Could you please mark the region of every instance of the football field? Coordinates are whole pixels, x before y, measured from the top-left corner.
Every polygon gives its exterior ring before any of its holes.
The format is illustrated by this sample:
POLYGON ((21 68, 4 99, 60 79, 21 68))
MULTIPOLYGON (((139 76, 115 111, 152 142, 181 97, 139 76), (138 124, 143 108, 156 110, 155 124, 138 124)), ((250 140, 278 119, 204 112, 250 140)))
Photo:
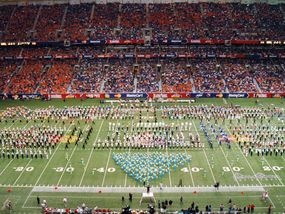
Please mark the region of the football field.
MULTIPOLYGON (((173 210, 187 209, 193 201, 199 206, 200 210, 204 210, 206 205, 211 204, 214 210, 218 211, 220 204, 224 204, 227 210, 229 198, 238 207, 243 208, 249 204, 255 204, 255 213, 266 213, 270 204, 272 204, 274 213, 282 213, 285 209, 285 156, 272 154, 262 156, 245 154, 237 142, 231 142, 231 149, 225 144, 219 145, 213 134, 209 133, 210 138, 213 142, 213 148, 209 147, 208 141, 201 127, 201 119, 185 118, 173 119, 163 116, 163 106, 180 105, 219 105, 223 106, 236 105, 243 107, 266 108, 275 106, 284 112, 284 99, 261 99, 257 104, 254 99, 199 99, 195 104, 165 104, 153 103, 157 108, 158 123, 169 124, 180 127, 188 123, 188 128, 182 131, 184 136, 199 136, 202 146, 192 147, 185 146, 158 148, 139 148, 107 146, 97 147, 96 142, 104 141, 115 132, 109 127, 114 124, 129 128, 126 131, 129 136, 136 135, 132 128, 137 127, 139 123, 147 124, 154 123, 154 112, 143 107, 131 110, 135 116, 131 119, 97 119, 93 121, 87 121, 79 119, 55 120, 26 120, 21 118, 1 120, 0 129, 12 128, 28 129, 34 126, 48 126, 65 130, 65 136, 69 137, 72 130, 81 130, 84 135, 80 136, 87 142, 86 146, 71 142, 67 149, 65 142, 59 143, 47 158, 10 158, 6 157, 0 159, 0 201, 1 207, 7 199, 11 200, 15 213, 40 213, 41 208, 37 203, 36 197, 39 196, 41 200, 45 199, 50 207, 63 207, 63 197, 67 198, 69 207, 74 208, 84 203, 89 207, 107 208, 118 210, 129 203, 133 209, 147 209, 147 204, 140 204, 141 192, 146 190, 142 182, 127 174, 123 165, 116 162, 113 156, 118 155, 125 157, 130 156, 134 159, 145 156, 150 158, 148 164, 152 164, 152 156, 159 155, 163 157, 176 157, 180 155, 190 157, 190 161, 185 161, 177 166, 170 166, 170 170, 162 176, 148 180, 155 197, 156 201, 173 200, 173 205, 167 209, 173 210), (261 196, 264 191, 269 191, 269 199, 265 202, 261 196), (85 131, 92 126, 93 130, 87 139, 85 131), (128 201, 128 193, 133 193, 134 197, 132 202, 128 201), (218 192, 213 186, 217 182, 221 183, 218 192), (182 195, 183 203, 179 202, 182 195), (121 200, 124 195, 125 201, 121 200)), ((111 104, 101 104, 93 100, 80 101, 74 100, 61 101, 61 100, 47 102, 37 101, 0 101, 0 107, 2 113, 7 107, 23 105, 31 109, 44 108, 51 106, 62 108, 66 106, 98 105, 107 106, 111 104)), ((220 128, 228 135, 232 135, 235 127, 246 124, 245 120, 220 121, 210 120, 204 125, 220 128)), ((269 121, 249 121, 250 125, 276 127, 284 127, 283 120, 274 118, 269 121)), ((118 138, 123 139, 125 132, 120 131, 118 138)), ((174 135, 178 135, 178 131, 174 131, 174 135)), ((284 132, 280 134, 285 136, 284 132)))

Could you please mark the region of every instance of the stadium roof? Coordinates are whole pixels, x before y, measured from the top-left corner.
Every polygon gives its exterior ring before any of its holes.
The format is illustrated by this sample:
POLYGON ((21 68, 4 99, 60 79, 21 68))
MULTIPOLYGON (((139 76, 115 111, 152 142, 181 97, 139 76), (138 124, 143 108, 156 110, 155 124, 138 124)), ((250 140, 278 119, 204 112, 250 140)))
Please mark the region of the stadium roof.
POLYGON ((246 4, 255 3, 263 3, 276 4, 285 3, 285 0, 0 0, 0 5, 15 4, 23 5, 34 4, 50 4, 48 5, 56 4, 71 3, 69 4, 90 3, 95 3, 93 2, 100 3, 116 2, 127 3, 164 3, 185 2, 193 3, 204 2, 215 2, 219 3, 234 2, 238 2, 246 4))

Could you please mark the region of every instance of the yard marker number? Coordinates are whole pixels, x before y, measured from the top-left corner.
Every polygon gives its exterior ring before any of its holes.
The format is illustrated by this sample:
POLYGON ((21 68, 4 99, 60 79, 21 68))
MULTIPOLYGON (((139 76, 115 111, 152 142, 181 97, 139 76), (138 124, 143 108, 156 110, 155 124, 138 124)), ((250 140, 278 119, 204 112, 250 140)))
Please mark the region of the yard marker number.
MULTIPOLYGON (((93 171, 98 171, 96 172, 104 173, 105 172, 105 168, 101 167, 102 168, 93 168, 93 171)), ((107 168, 107 172, 112 173, 116 171, 116 169, 112 167, 111 168, 107 168)))
MULTIPOLYGON (((203 168, 193 167, 191 169, 192 172, 201 172, 199 171, 204 169, 203 168)), ((185 167, 180 170, 183 172, 188 173, 189 171, 190 170, 186 167, 185 167)))
MULTIPOLYGON (((64 167, 55 167, 57 168, 52 168, 57 172, 63 172, 64 171, 64 167)), ((73 172, 74 170, 74 168, 72 167, 67 167, 65 171, 68 172, 73 172)))
MULTIPOLYGON (((279 171, 285 167, 273 166, 272 165, 272 169, 275 171, 279 171)), ((271 168, 268 166, 263 166, 263 170, 266 171, 271 171, 271 168)))
POLYGON ((26 167, 13 167, 13 169, 17 172, 22 172, 24 169, 26 172, 30 172, 34 170, 34 167, 30 167, 32 166, 28 167, 25 169, 24 168, 26 167))
MULTIPOLYGON (((234 172, 238 172, 242 170, 244 168, 238 167, 234 166, 236 167, 232 167, 232 169, 234 172)), ((223 171, 226 172, 231 172, 231 169, 228 167, 223 167, 223 171)))

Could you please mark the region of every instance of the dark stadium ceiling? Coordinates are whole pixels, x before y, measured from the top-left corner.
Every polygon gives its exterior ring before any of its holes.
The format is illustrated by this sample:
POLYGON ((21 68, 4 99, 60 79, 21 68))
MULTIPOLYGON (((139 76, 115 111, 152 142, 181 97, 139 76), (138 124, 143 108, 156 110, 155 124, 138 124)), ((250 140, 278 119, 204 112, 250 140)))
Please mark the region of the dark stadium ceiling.
POLYGON ((101 3, 113 2, 132 3, 162 3, 181 2, 187 2, 191 3, 204 2, 218 2, 222 3, 229 2, 240 2, 245 4, 256 3, 263 3, 276 4, 285 3, 285 0, 0 0, 0 5, 15 4, 25 5, 32 4, 50 4, 48 5, 66 3, 75 4, 92 2, 101 3))

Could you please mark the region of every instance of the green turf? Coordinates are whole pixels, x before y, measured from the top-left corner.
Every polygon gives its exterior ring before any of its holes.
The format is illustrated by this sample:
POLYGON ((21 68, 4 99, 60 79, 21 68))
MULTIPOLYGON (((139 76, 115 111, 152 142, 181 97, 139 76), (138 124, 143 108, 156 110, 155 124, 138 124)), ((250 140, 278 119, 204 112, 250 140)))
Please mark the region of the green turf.
MULTIPOLYGON (((92 125, 94 129, 85 149, 80 146, 71 145, 67 151, 64 144, 60 144, 49 159, 30 159, 18 160, 0 159, 0 204, 2 205, 6 199, 12 199, 15 213, 39 213, 40 209, 37 205, 36 200, 37 195, 48 201, 48 205, 54 207, 63 207, 62 198, 67 196, 69 206, 74 208, 84 202, 90 207, 110 208, 118 210, 124 205, 129 204, 127 193, 73 193, 43 192, 39 193, 31 192, 33 186, 72 186, 118 187, 143 186, 124 174, 124 172, 111 158, 112 152, 140 152, 145 153, 156 151, 152 149, 145 150, 125 149, 107 149, 93 150, 93 142, 97 139, 105 140, 108 130, 108 123, 117 120, 96 120, 94 124, 90 122, 86 123, 82 121, 77 126, 83 130, 88 125, 92 125), (121 201, 121 196, 125 196, 125 202, 121 201), (68 153, 69 162, 64 158, 68 153), (81 163, 82 158, 85 163, 84 167, 81 163), (70 174, 70 165, 74 170, 70 174), (7 191, 12 185, 12 192, 7 191)), ((193 124, 191 131, 194 134, 198 133, 205 144, 205 149, 188 148, 184 149, 169 149, 160 151, 166 153, 186 153, 192 156, 191 162, 155 181, 150 182, 152 186, 159 186, 160 182, 165 186, 177 186, 181 178, 185 187, 212 186, 215 181, 219 181, 221 185, 242 186, 264 186, 270 193, 270 202, 262 201, 260 192, 242 192, 222 193, 218 192, 210 193, 159 193, 155 195, 157 201, 171 198, 174 202, 170 210, 188 208, 191 202, 195 201, 203 210, 206 204, 211 204, 215 211, 222 202, 226 207, 230 197, 237 206, 241 207, 253 202, 257 207, 257 212, 266 212, 269 203, 273 203, 275 212, 281 212, 285 210, 285 168, 285 157, 266 157, 265 164, 270 170, 266 172, 259 157, 255 155, 251 157, 245 157, 238 145, 234 144, 231 151, 225 146, 209 149, 203 133, 199 130, 199 120, 173 120, 163 119, 167 123, 171 122, 178 123, 189 121, 193 124), (257 179, 254 175, 260 173, 267 175, 277 175, 280 179, 257 179), (240 180, 235 177, 239 174, 248 175, 248 179, 240 180), (179 201, 180 195, 185 199, 183 205, 179 201)), ((24 105, 32 109, 51 106, 61 107, 73 105, 100 105, 98 101, 92 100, 83 101, 71 99, 64 102, 60 100, 54 100, 46 102, 40 101, 0 101, 0 111, 12 106, 24 105)), ((283 99, 259 99, 259 103, 255 104, 255 99, 197 99, 196 105, 204 104, 254 106, 260 108, 270 106, 284 107, 283 99)), ((8 122, 1 121, 0 128, 11 127, 19 127, 23 128, 42 123, 39 121, 22 121, 8 122)), ((145 209, 147 204, 139 205, 140 194, 136 193, 131 204, 133 208, 145 209)), ((46 120, 42 122, 46 125, 69 128, 70 124, 52 121, 48 124, 46 120)), ((139 121, 136 114, 134 120, 119 121, 130 125, 139 121)), ((226 129, 231 129, 228 121, 221 125, 226 129)), ((143 116, 149 117, 151 113, 144 112, 143 116)))

